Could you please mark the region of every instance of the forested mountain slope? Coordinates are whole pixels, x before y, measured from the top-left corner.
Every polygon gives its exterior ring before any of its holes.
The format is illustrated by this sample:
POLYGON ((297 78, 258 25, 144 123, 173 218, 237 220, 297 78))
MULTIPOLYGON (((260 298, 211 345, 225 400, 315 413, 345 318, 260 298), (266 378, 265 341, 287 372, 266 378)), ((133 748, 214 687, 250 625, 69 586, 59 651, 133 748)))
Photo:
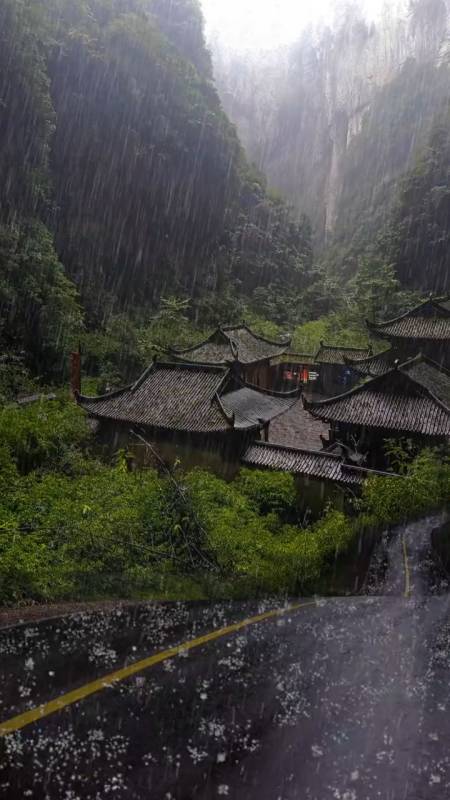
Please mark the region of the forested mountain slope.
POLYGON ((0 332, 3 348, 23 347, 43 364, 58 358, 82 326, 84 310, 89 324, 101 324, 112 309, 150 309, 168 291, 192 297, 225 284, 248 296, 270 284, 300 289, 306 279, 311 260, 309 225, 293 223, 286 203, 267 194, 264 178, 249 167, 234 128, 223 111, 213 83, 211 61, 203 38, 203 21, 198 0, 53 0, 3 0, 0 9, 0 270, 0 332))
POLYGON ((397 272, 402 282, 416 289, 430 289, 436 291, 448 290, 450 286, 450 104, 448 109, 436 120, 427 143, 415 167, 406 175, 401 184, 398 198, 385 234, 379 244, 380 250, 390 262, 396 265, 397 272))
MULTIPOLYGON (((226 109, 237 125, 250 156, 266 171, 271 182, 303 212, 311 216, 316 243, 339 274, 349 277, 355 272, 358 257, 390 221, 393 208, 398 198, 399 180, 421 158, 436 120, 441 116, 450 99, 449 21, 450 7, 448 0, 412 0, 404 13, 387 3, 381 17, 374 23, 367 22, 357 3, 342 5, 333 23, 319 31, 305 31, 293 47, 275 53, 250 57, 229 54, 219 46, 214 52, 214 66, 221 95, 226 109)), ((443 289, 442 280, 426 282, 416 275, 414 285, 443 289)), ((432 268, 435 278, 440 270, 432 268)))

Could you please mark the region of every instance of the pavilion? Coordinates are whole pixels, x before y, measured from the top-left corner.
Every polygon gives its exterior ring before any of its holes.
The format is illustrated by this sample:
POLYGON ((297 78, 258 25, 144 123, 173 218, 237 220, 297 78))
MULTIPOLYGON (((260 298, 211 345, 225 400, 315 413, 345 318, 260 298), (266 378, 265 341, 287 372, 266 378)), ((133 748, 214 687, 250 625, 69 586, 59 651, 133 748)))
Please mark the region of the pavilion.
POLYGON ((168 466, 180 460, 185 467, 205 466, 222 475, 229 476, 238 471, 241 456, 250 442, 262 437, 268 439, 270 422, 298 401, 300 390, 288 393, 276 393, 249 386, 227 367, 184 363, 168 363, 155 361, 134 384, 114 392, 96 397, 87 397, 75 392, 77 402, 96 423, 98 438, 108 450, 114 452, 121 447, 131 451, 140 465, 154 460, 153 448, 168 466), (146 449, 144 443, 136 444, 136 433, 152 446, 146 449))
POLYGON ((384 467, 383 443, 388 438, 407 438, 421 445, 449 444, 450 440, 450 372, 424 356, 420 355, 402 364, 397 364, 392 368, 343 394, 321 401, 304 401, 305 408, 317 419, 327 423, 331 426, 331 442, 337 441, 350 445, 359 451, 367 452, 370 466, 384 467))
POLYGON ((393 353, 393 358, 403 361, 422 353, 448 369, 450 368, 450 300, 430 297, 410 310, 395 318, 387 321, 378 323, 366 322, 370 334, 378 338, 389 340, 393 353))
POLYGON ((271 388, 273 384, 271 373, 271 359, 283 355, 290 346, 291 340, 274 341, 256 334, 244 323, 237 325, 221 325, 204 341, 194 346, 184 349, 173 347, 169 349, 168 354, 178 362, 202 364, 213 366, 233 366, 238 375, 248 383, 265 388, 271 388))

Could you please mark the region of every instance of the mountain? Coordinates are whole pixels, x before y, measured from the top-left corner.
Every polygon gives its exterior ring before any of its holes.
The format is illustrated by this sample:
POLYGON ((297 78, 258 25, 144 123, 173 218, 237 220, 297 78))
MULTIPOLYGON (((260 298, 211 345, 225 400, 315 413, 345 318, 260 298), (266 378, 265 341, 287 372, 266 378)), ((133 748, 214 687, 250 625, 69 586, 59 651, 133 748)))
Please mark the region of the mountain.
POLYGON ((0 7, 0 269, 0 333, 4 349, 24 346, 43 362, 43 343, 57 354, 70 326, 75 335, 85 317, 90 325, 101 324, 112 309, 135 311, 155 307, 166 292, 194 298, 205 291, 218 292, 224 285, 247 297, 269 285, 299 289, 311 263, 310 231, 306 221, 294 222, 287 204, 267 191, 265 177, 249 167, 235 129, 223 111, 213 80, 211 60, 203 35, 203 17, 197 0, 5 0, 0 7))
POLYGON ((449 3, 444 0, 414 0, 403 14, 387 3, 377 23, 368 23, 357 4, 351 3, 338 8, 335 20, 326 28, 305 31, 291 48, 256 56, 231 55, 217 43, 214 52, 214 68, 224 107, 237 126, 250 158, 268 175, 270 182, 292 202, 299 211, 311 216, 317 248, 345 276, 353 274, 355 257, 374 240, 389 220, 398 195, 399 181, 414 165, 428 141, 433 125, 450 99, 449 3))
POLYGON ((438 117, 433 127, 427 143, 413 169, 408 172, 401 182, 397 201, 391 214, 390 222, 379 244, 386 260, 396 265, 397 272, 403 284, 422 291, 447 292, 450 286, 450 106, 438 117))

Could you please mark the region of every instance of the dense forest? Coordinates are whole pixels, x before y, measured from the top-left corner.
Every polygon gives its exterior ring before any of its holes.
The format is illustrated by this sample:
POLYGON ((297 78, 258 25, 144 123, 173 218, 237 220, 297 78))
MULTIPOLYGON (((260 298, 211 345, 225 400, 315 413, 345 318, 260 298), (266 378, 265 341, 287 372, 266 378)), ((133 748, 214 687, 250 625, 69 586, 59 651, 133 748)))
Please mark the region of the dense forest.
POLYGON ((225 108, 236 124, 251 157, 267 174, 271 183, 301 211, 311 218, 317 255, 330 271, 349 279, 357 271, 361 256, 375 251, 397 267, 397 274, 405 286, 419 290, 447 291, 449 283, 448 241, 449 215, 449 174, 448 141, 445 136, 445 119, 450 100, 449 7, 444 0, 413 0, 401 14, 396 6, 386 4, 379 20, 369 23, 357 2, 338 5, 334 21, 317 30, 305 30, 296 44, 269 54, 230 54, 216 37, 213 43, 216 78, 225 108), (418 230, 422 241, 417 251, 418 230))
POLYGON ((169 5, 155 0, 90 0, 74 3, 68 0, 5 0, 0 7, 0 165, 1 341, 7 352, 24 350, 37 371, 59 369, 69 344, 87 330, 105 329, 113 315, 126 311, 131 318, 149 317, 164 294, 198 300, 197 316, 227 318, 227 308, 214 310, 215 298, 231 295, 252 296, 271 285, 277 293, 298 292, 313 280, 309 222, 292 218, 287 204, 267 191, 264 177, 250 168, 234 128, 223 111, 213 83, 211 60, 205 45, 200 5, 194 0, 178 0, 169 5))
POLYGON ((413 291, 447 290, 449 261, 449 141, 448 137, 449 65, 445 44, 446 9, 441 0, 417 2, 407 21, 388 14, 379 28, 368 24, 353 5, 316 39, 307 31, 294 48, 256 64, 229 61, 215 49, 213 61, 206 45, 201 8, 197 0, 79 0, 4 0, 0 9, 0 339, 4 358, 21 358, 36 375, 63 375, 69 349, 81 340, 87 365, 115 381, 133 374, 176 333, 180 341, 189 340, 221 321, 248 318, 262 331, 276 336, 281 327, 294 331, 294 344, 311 350, 323 334, 357 342, 364 337, 363 316, 400 310, 413 291), (221 103, 236 123, 247 149, 248 157, 221 103), (264 171, 280 193, 269 188, 264 171))

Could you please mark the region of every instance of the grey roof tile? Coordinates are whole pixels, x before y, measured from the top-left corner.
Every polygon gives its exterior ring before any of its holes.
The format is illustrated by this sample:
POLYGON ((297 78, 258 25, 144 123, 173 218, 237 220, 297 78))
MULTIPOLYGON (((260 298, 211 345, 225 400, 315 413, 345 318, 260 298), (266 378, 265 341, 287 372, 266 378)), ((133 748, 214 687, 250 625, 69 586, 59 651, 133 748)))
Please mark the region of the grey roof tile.
POLYGON ((223 410, 217 396, 229 372, 224 368, 157 363, 151 366, 134 385, 114 393, 100 397, 79 397, 79 403, 90 415, 100 418, 157 428, 162 428, 177 431, 200 432, 220 432, 232 429, 232 423, 223 410))
POLYGON ((371 354, 371 350, 369 347, 363 348, 359 348, 327 345, 322 342, 314 361, 318 364, 343 365, 346 363, 346 359, 352 359, 353 361, 357 361, 368 358, 371 354))
POLYGON ((354 360, 351 358, 346 357, 345 360, 347 364, 360 374, 374 377, 384 374, 392 369, 398 359, 395 349, 391 348, 379 354, 370 356, 367 358, 359 360, 354 360))
POLYGON ((322 401, 305 403, 305 407, 317 418, 328 422, 341 423, 393 431, 439 437, 450 437, 450 410, 443 398, 447 396, 448 386, 448 373, 432 362, 420 356, 376 378, 339 396, 322 401))
POLYGON ((440 341, 450 341, 450 309, 447 300, 441 300, 428 299, 417 306, 398 317, 384 322, 375 323, 367 322, 368 329, 375 334, 389 338, 406 339, 418 339, 440 341))
POLYGON ((192 364, 154 363, 133 386, 99 397, 78 396, 78 403, 92 416, 97 418, 160 429, 198 433, 218 433, 238 429, 255 429, 291 408, 298 400, 299 392, 273 393, 237 382, 230 370, 224 367, 192 364))
POLYGON ((254 442, 249 446, 242 459, 243 465, 257 468, 284 471, 318 480, 326 480, 346 485, 361 485, 371 475, 386 475, 386 473, 379 473, 356 466, 345 464, 340 457, 321 451, 306 450, 259 442, 254 442))
POLYGON ((277 342, 269 340, 254 333, 245 325, 237 326, 221 326, 205 341, 193 347, 184 349, 172 348, 169 352, 179 360, 199 363, 220 365, 232 363, 237 360, 243 364, 252 364, 283 354, 291 341, 277 342))
POLYGON ((222 396, 221 400, 226 411, 235 415, 235 425, 239 428, 245 428, 251 425, 258 425, 262 420, 269 421, 285 413, 298 402, 299 392, 293 392, 283 396, 253 389, 247 385, 222 396))

